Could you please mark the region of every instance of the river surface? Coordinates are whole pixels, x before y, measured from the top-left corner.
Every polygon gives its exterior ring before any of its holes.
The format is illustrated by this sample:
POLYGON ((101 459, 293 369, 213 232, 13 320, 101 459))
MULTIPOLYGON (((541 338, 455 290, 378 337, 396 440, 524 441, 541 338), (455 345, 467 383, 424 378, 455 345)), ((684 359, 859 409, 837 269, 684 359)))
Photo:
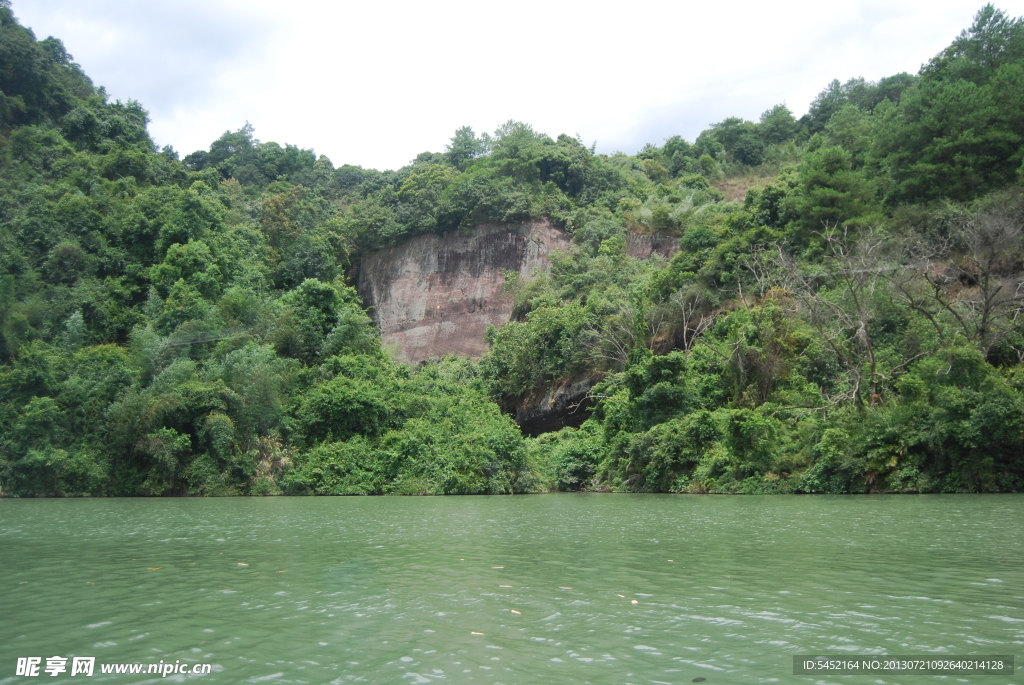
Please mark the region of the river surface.
POLYGON ((814 683, 1019 682, 1024 640, 1024 495, 826 496, 709 496, 554 494, 526 496, 450 497, 0 500, 0 683, 60 682, 321 683, 690 683, 814 683), (1017 654, 1016 676, 793 676, 793 654, 1017 654), (32 678, 14 676, 17 657, 96 656, 94 677, 65 674, 32 678), (103 674, 99 664, 212 663, 209 676, 103 674))

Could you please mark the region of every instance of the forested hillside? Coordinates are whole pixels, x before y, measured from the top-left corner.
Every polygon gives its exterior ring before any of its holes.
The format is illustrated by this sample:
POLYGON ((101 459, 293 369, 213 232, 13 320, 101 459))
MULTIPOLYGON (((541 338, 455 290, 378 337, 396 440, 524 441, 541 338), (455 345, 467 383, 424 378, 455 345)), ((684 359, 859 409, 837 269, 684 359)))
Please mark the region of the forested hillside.
POLYGON ((732 117, 712 126, 691 143, 677 136, 633 154, 604 155, 566 134, 552 138, 512 120, 490 135, 459 128, 444 152, 424 152, 397 172, 338 165, 310 150, 258 140, 248 125, 187 156, 153 145, 142 104, 114 102, 88 79, 57 38, 37 39, 0 0, 0 495, 134 495, 494 493, 587 489, 689 492, 1021 491, 1024 487, 1024 93, 1024 23, 986 5, 969 28, 914 75, 830 83, 800 119, 780 104, 753 122, 732 117), (360 256, 420 234, 530 219, 547 219, 572 235, 572 249, 552 255, 550 273, 507 280, 515 321, 488 332, 490 352, 479 361, 451 357, 413 366, 396 363, 386 351, 350 280, 360 256), (581 377, 597 383, 575 410, 589 417, 580 427, 525 438, 509 414, 518 403, 581 377), (626 237, 641 235, 679 242, 672 259, 629 257, 626 237))

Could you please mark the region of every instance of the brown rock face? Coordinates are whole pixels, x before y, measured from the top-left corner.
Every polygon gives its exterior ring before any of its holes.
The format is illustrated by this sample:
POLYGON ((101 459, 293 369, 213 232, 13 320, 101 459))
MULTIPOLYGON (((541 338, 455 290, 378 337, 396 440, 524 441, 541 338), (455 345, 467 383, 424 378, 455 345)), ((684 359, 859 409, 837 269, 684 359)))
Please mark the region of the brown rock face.
POLYGON ((535 436, 548 432, 557 431, 567 426, 578 427, 590 416, 588 409, 594 404, 589 395, 590 390, 601 378, 601 374, 593 374, 565 379, 558 385, 547 390, 543 397, 530 396, 521 402, 515 412, 515 419, 524 433, 535 436))
POLYGON ((394 247, 368 255, 360 262, 357 286, 365 305, 380 328, 384 345, 396 351, 399 358, 410 363, 450 354, 478 357, 488 351, 484 336, 488 326, 508 323, 514 304, 512 296, 503 292, 505 280, 503 271, 513 271, 528 279, 537 270, 548 270, 548 256, 554 250, 568 248, 569 235, 544 220, 519 224, 478 226, 470 231, 450 231, 444 235, 421 235, 394 247))
POLYGON ((647 259, 653 254, 658 254, 667 259, 671 259, 674 254, 679 251, 679 237, 667 236, 659 234, 642 234, 631 231, 627 233, 627 254, 631 257, 638 259, 647 259))

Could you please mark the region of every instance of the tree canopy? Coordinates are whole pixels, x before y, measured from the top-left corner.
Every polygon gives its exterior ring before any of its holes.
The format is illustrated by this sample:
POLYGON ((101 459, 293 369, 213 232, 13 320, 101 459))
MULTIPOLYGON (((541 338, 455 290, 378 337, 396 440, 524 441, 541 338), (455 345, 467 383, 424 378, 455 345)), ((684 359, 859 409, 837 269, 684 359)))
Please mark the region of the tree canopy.
POLYGON ((172 148, 156 149, 140 103, 113 101, 90 81, 57 38, 38 39, 0 2, 0 495, 125 495, 514 493, 555 488, 690 492, 1020 491, 1024 486, 1024 193, 1024 22, 986 4, 967 29, 917 73, 829 83, 800 118, 781 103, 751 122, 735 116, 713 124, 692 142, 677 135, 632 154, 599 155, 575 136, 549 136, 513 120, 489 134, 460 127, 442 152, 423 152, 401 169, 383 171, 334 162, 307 149, 258 140, 249 123, 181 159, 172 148), (514 320, 487 333, 490 352, 480 361, 449 357, 413 367, 392 361, 349 278, 362 255, 420 235, 542 218, 566 231, 572 247, 552 255, 550 273, 508 281, 514 320), (573 407, 573 427, 526 437, 511 417, 565 387, 582 383, 591 389, 573 407), (628 246, 644 239, 671 247, 659 255, 633 257, 628 246))

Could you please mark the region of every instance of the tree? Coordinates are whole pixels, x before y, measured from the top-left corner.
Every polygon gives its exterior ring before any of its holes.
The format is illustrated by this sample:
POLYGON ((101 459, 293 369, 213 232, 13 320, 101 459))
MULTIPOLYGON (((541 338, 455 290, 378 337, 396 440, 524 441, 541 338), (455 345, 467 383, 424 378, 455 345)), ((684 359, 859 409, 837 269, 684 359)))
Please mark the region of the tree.
POLYGON ((961 32, 955 41, 927 64, 921 71, 925 79, 955 80, 964 79, 980 85, 986 82, 1005 64, 1020 63, 1024 58, 1024 18, 1011 18, 990 3, 978 11, 971 26, 961 32))
MULTIPOLYGON (((313 364, 319 359, 323 349, 325 338, 338 323, 339 313, 343 306, 342 294, 333 286, 315 279, 306 279, 299 286, 282 297, 281 302, 289 308, 287 321, 294 326, 285 325, 284 329, 294 338, 296 348, 291 352, 298 358, 308 364, 313 364)), ((279 348, 285 348, 287 343, 279 342, 279 348)))
POLYGON ((463 126, 457 130, 446 147, 444 157, 447 162, 462 172, 472 163, 473 159, 488 152, 490 143, 489 138, 486 134, 478 139, 472 128, 468 126, 463 126))
POLYGON ((734 116, 712 125, 711 131, 713 136, 718 143, 740 163, 753 166, 759 164, 762 160, 764 143, 759 139, 757 126, 753 123, 734 116))
POLYGON ((767 145, 782 143, 793 138, 799 127, 798 122, 785 104, 779 104, 762 113, 757 131, 760 138, 767 145))
POLYGON ((940 338, 947 339, 949 329, 976 345, 983 354, 988 355, 1013 331, 1024 308, 1024 277, 1018 265, 1024 257, 1024 204, 1011 199, 969 215, 956 217, 948 237, 930 240, 915 238, 903 242, 904 266, 892 272, 893 289, 901 302, 926 318, 932 325, 940 338))
POLYGON ((869 231, 860 236, 854 236, 849 229, 839 229, 833 226, 822 233, 828 257, 824 264, 826 270, 807 273, 780 250, 780 262, 788 276, 807 319, 846 369, 849 390, 834 400, 850 399, 860 407, 867 398, 868 403, 875 404, 881 400, 881 382, 886 376, 879 367, 873 325, 878 315, 878 297, 888 265, 884 259, 884 240, 876 233, 869 231))
POLYGON ((853 169, 853 155, 841 147, 829 146, 808 153, 800 167, 798 192, 788 196, 789 210, 798 217, 800 224, 811 231, 821 231, 840 226, 869 223, 875 210, 876 184, 864 171, 853 169))

